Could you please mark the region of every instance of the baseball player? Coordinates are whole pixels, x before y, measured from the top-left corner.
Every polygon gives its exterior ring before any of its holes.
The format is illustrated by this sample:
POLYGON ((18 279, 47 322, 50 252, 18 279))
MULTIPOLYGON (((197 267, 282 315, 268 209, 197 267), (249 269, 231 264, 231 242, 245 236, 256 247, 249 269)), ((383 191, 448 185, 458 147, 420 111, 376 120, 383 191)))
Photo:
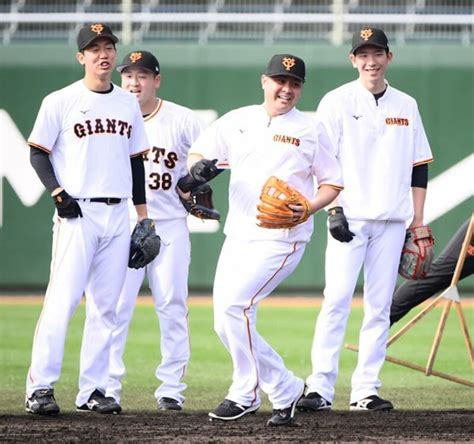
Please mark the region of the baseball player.
POLYGON ((379 374, 385 358, 391 300, 396 282, 401 251, 405 237, 406 221, 411 217, 410 227, 423 226, 423 212, 428 176, 427 164, 433 160, 415 99, 391 86, 385 79, 385 72, 393 56, 389 49, 387 37, 382 30, 368 27, 359 30, 353 35, 350 61, 359 74, 359 78, 326 94, 317 108, 317 119, 325 133, 324 142, 332 146, 342 167, 345 186, 337 201, 329 207, 329 231, 326 255, 324 301, 317 321, 312 351, 312 373, 307 380, 307 394, 298 404, 298 409, 313 411, 331 409, 334 393, 334 386, 338 371, 338 359, 351 306, 351 302, 360 270, 364 265, 364 317, 360 334, 358 362, 352 377, 350 410, 388 410, 393 408, 392 403, 378 396, 379 374), (410 199, 410 187, 412 191, 413 206, 410 199))
MULTIPOLYGON (((290 423, 294 415, 296 403, 304 392, 304 382, 285 367, 283 360, 259 334, 256 328, 257 305, 267 296, 295 269, 302 256, 313 229, 312 217, 291 229, 266 229, 257 225, 257 206, 263 185, 272 174, 287 182, 303 194, 310 201, 310 213, 314 214, 334 199, 342 187, 339 164, 331 152, 322 149, 314 123, 294 107, 300 98, 305 77, 305 65, 302 59, 290 54, 277 54, 272 57, 261 79, 261 85, 264 92, 264 103, 237 109, 225 114, 206 129, 192 146, 188 160, 191 175, 198 179, 210 180, 216 173, 215 164, 228 164, 231 172, 229 190, 229 208, 224 230, 226 236, 217 265, 213 293, 215 330, 231 356, 233 364, 233 382, 224 401, 209 415, 211 419, 234 420, 257 410, 260 405, 260 389, 267 393, 274 410, 267 425, 278 426, 290 423), (318 179, 319 189, 315 195, 313 176, 318 179)), ((293 209, 298 214, 304 210, 296 205, 293 209)))
POLYGON ((129 326, 138 294, 144 278, 147 275, 160 325, 162 362, 156 370, 156 377, 163 382, 155 391, 159 409, 177 411, 182 410, 186 385, 182 381, 188 364, 190 352, 189 341, 187 300, 188 292, 187 284, 190 259, 190 242, 187 224, 187 212, 181 202, 176 188, 177 180, 187 173, 186 161, 189 148, 203 128, 202 123, 190 109, 155 96, 161 82, 159 62, 152 53, 138 49, 126 55, 117 69, 121 74, 122 88, 137 97, 144 118, 146 131, 151 145, 148 155, 144 156, 146 179, 146 197, 149 215, 155 220, 157 233, 164 241, 159 256, 145 268, 128 270, 116 311, 117 324, 112 337, 110 361, 110 373, 106 394, 120 403, 121 381, 125 373, 123 355, 129 326))
MULTIPOLYGON (((413 308, 448 287, 451 283, 460 254, 463 242, 465 238, 472 217, 471 215, 458 229, 453 235, 451 239, 440 254, 434 261, 428 274, 423 278, 415 280, 406 280, 396 291, 393 297, 390 312, 390 324, 397 322, 413 308)), ((473 236, 468 247, 467 254, 459 278, 463 279, 474 274, 474 236, 473 236)))
POLYGON ((127 199, 133 195, 139 221, 147 217, 142 156, 148 149, 148 142, 138 103, 132 95, 111 83, 111 75, 115 64, 117 39, 108 25, 96 23, 82 27, 77 37, 78 51, 75 57, 85 69, 84 78, 45 97, 28 141, 31 148, 31 163, 54 201, 56 208, 54 218, 51 272, 42 312, 35 331, 31 361, 26 382, 26 411, 35 414, 51 415, 58 414, 60 410, 54 396, 53 387, 60 375, 68 323, 86 288, 86 320, 83 337, 80 362, 79 392, 76 398, 77 411, 105 413, 119 413, 121 409, 114 399, 105 396, 108 377, 110 344, 115 318, 115 309, 125 276, 130 251, 130 235, 127 199), (93 309, 97 314, 90 320, 88 314, 93 309))

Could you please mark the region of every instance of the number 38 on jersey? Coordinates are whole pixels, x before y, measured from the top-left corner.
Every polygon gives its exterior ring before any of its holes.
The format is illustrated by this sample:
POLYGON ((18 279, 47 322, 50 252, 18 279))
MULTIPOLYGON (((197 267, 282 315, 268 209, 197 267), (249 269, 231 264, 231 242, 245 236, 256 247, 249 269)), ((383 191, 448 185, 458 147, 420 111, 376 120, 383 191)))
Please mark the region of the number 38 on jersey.
POLYGON ((170 173, 162 170, 165 169, 174 169, 178 160, 178 156, 176 152, 171 151, 167 153, 165 148, 153 147, 148 153, 143 156, 146 166, 148 166, 150 171, 148 174, 148 185, 151 190, 156 190, 161 189, 166 191, 172 187, 173 177, 170 173), (153 165, 158 165, 161 164, 161 168, 158 168, 158 171, 154 171, 153 165))

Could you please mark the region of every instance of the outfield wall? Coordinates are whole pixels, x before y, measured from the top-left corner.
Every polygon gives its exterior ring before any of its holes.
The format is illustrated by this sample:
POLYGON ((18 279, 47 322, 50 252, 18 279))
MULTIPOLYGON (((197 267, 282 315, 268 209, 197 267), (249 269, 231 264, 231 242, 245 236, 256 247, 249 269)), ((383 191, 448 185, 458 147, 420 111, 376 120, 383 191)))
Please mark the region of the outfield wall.
MULTIPOLYGON (((302 57, 307 63, 307 79, 299 109, 312 112, 325 92, 356 77, 356 72, 348 62, 347 49, 308 45, 265 47, 254 45, 220 45, 206 46, 157 44, 134 48, 118 47, 118 60, 131 49, 147 49, 158 55, 162 70, 162 85, 160 96, 195 109, 212 109, 221 115, 231 109, 263 101, 259 77, 271 55, 280 52, 291 52, 302 57)), ((395 58, 387 76, 390 83, 412 95, 417 99, 436 161, 430 167, 430 179, 443 178, 441 189, 451 192, 453 200, 460 199, 460 203, 446 209, 431 224, 436 237, 436 252, 440 251, 451 235, 473 210, 472 179, 445 173, 472 154, 474 143, 473 121, 474 113, 474 49, 449 46, 394 47, 395 58), (470 184, 471 198, 458 197, 466 187, 466 183, 470 184)), ((44 193, 30 206, 25 206, 23 197, 28 194, 28 186, 18 173, 14 181, 5 178, 18 156, 17 146, 5 138, 5 128, 0 126, 0 168, 2 172, 0 242, 0 290, 43 288, 48 280, 51 246, 51 217, 53 210, 51 199, 44 193)), ((74 57, 75 48, 71 46, 14 46, 0 47, 0 109, 6 110, 23 137, 28 137, 42 98, 50 92, 82 77, 82 69, 74 57)), ((315 216, 315 234, 298 269, 280 288, 287 290, 305 291, 322 288, 324 281, 323 266, 326 238, 324 214, 315 216)), ((210 288, 223 235, 221 226, 217 233, 192 233, 193 250, 189 286, 193 290, 210 288)), ((225 217, 227 211, 226 190, 228 175, 224 173, 213 182, 215 203, 225 217)), ((461 282, 460 289, 474 290, 474 277, 461 282)), ((118 82, 119 78, 116 72, 113 81, 118 82)))

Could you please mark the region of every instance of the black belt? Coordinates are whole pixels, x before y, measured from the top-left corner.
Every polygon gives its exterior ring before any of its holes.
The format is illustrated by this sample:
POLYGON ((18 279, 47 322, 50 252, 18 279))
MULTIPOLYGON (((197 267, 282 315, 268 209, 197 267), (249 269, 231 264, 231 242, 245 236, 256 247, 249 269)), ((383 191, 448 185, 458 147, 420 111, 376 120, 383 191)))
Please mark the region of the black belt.
POLYGON ((120 198, 112 198, 102 197, 104 198, 100 198, 80 199, 76 199, 79 200, 88 201, 93 202, 104 203, 108 205, 113 205, 118 204, 123 200, 120 198))

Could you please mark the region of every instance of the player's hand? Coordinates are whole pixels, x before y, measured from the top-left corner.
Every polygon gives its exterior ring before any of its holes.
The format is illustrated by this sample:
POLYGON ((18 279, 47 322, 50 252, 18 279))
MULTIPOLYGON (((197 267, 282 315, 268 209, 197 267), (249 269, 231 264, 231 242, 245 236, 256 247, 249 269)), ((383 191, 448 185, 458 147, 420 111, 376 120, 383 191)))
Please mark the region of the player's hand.
POLYGON ((200 182, 207 182, 212 179, 219 174, 220 170, 216 167, 217 159, 212 160, 206 159, 201 159, 192 166, 190 170, 190 175, 196 180, 200 182))
POLYGON ((73 198, 64 190, 58 194, 53 197, 54 202, 57 209, 58 216, 62 218, 73 219, 71 218, 83 217, 82 211, 77 201, 73 198))
POLYGON ((289 204, 288 207, 289 208, 293 211, 293 218, 295 221, 300 220, 307 215, 308 211, 308 209, 304 206, 300 204, 289 204))
POLYGON ((341 242, 350 242, 353 238, 356 235, 350 231, 348 223, 346 218, 343 212, 343 208, 338 206, 339 207, 334 207, 328 210, 329 231, 333 238, 341 242))

